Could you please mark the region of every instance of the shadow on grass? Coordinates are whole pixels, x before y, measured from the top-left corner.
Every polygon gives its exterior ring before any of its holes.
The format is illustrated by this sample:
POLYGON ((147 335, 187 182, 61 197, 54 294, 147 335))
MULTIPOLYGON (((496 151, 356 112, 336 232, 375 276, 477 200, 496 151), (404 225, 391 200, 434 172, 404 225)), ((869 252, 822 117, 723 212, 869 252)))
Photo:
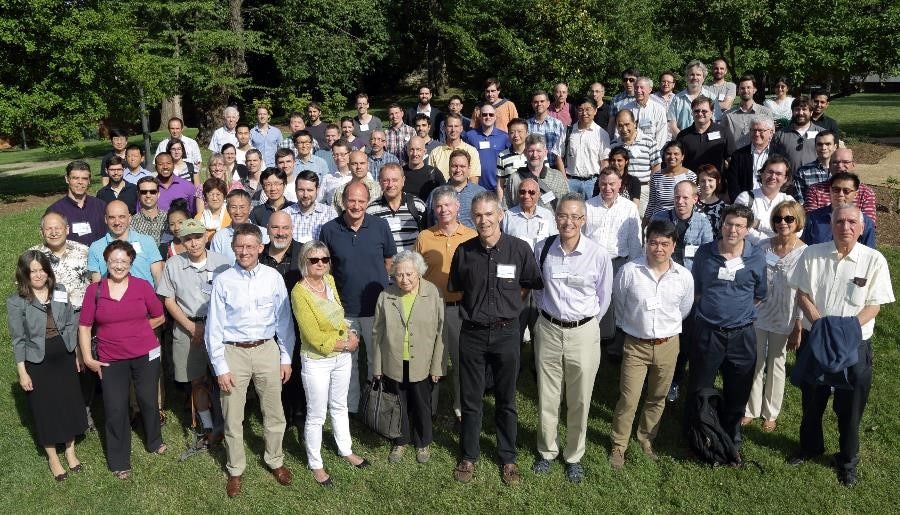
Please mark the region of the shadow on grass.
POLYGON ((32 174, 0 177, 0 202, 5 204, 23 202, 27 196, 54 197, 64 193, 68 190, 61 174, 47 173, 45 174, 32 174))

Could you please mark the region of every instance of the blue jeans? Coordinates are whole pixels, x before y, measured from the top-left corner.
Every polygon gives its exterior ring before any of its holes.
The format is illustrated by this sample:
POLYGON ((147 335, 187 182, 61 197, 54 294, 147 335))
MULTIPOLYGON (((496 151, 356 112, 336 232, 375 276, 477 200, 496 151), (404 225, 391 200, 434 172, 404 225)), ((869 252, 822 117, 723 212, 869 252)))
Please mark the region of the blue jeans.
POLYGON ((596 181, 596 177, 585 178, 587 179, 581 179, 568 177, 567 180, 570 192, 574 192, 581 193, 585 200, 589 199, 593 197, 594 186, 596 181))

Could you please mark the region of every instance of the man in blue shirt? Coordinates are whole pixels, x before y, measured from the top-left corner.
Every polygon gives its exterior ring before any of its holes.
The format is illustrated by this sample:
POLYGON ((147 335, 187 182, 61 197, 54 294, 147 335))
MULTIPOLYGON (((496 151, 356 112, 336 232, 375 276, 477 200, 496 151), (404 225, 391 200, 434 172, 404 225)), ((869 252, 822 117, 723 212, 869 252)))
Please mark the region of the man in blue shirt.
POLYGON ((496 117, 496 112, 493 105, 486 103, 480 107, 481 127, 468 130, 464 135, 464 141, 478 150, 481 172, 478 184, 484 188, 492 191, 496 190, 497 178, 497 159, 500 153, 507 149, 510 145, 509 134, 495 127, 496 117))
MULTIPOLYGON (((801 238, 803 242, 809 245, 833 241, 832 218, 833 206, 856 203, 860 181, 858 175, 848 172, 837 172, 828 179, 831 203, 806 213, 807 218, 801 238)), ((857 241, 875 250, 876 245, 875 222, 867 215, 863 214, 864 227, 857 241)))
POLYGON ((88 253, 88 270, 91 274, 91 282, 99 282, 107 272, 106 262, 103 258, 103 253, 106 247, 114 240, 126 241, 132 244, 137 255, 131 266, 131 275, 146 280, 155 286, 160 279, 164 263, 155 242, 151 237, 129 229, 131 219, 131 215, 126 204, 119 200, 113 200, 107 205, 105 219, 108 230, 107 234, 90 245, 88 253))
MULTIPOLYGON (((695 282, 696 310, 695 328, 690 358, 691 366, 689 403, 700 389, 714 386, 716 375, 721 370, 723 378, 723 403, 720 407, 721 424, 739 449, 742 441, 740 422, 751 391, 756 360, 756 341, 753 322, 756 318, 756 304, 767 296, 766 260, 764 253, 744 240, 755 218, 749 207, 734 204, 723 211, 723 220, 720 239, 700 246, 694 258, 692 270, 695 282)), ((689 411, 689 419, 695 415, 689 411)))

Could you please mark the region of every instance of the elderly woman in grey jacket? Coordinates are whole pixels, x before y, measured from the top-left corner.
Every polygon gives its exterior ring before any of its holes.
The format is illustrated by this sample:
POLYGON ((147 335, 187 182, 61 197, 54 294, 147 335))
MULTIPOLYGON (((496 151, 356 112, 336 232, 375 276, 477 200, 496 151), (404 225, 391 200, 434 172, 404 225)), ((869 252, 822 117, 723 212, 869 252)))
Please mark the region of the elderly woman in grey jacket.
POLYGON ((17 293, 7 299, 8 324, 20 385, 26 393, 35 424, 36 438, 47 454, 49 467, 56 481, 67 480, 68 474, 62 465, 56 452, 56 444, 65 443, 65 456, 69 470, 79 473, 84 469, 75 453, 74 437, 87 430, 87 418, 77 375, 78 363, 75 313, 64 287, 56 284, 56 280, 48 258, 38 250, 28 250, 19 258, 16 271, 17 293))
POLYGON ((433 385, 445 374, 444 351, 442 336, 444 306, 437 287, 421 277, 427 269, 423 258, 418 252, 402 251, 392 258, 391 272, 394 282, 380 294, 375 310, 374 331, 374 376, 376 380, 384 379, 384 387, 399 394, 402 410, 401 436, 395 440, 388 459, 393 464, 401 461, 407 445, 412 442, 417 449, 416 458, 419 463, 426 463, 430 458, 429 446, 433 440, 431 396, 433 385))

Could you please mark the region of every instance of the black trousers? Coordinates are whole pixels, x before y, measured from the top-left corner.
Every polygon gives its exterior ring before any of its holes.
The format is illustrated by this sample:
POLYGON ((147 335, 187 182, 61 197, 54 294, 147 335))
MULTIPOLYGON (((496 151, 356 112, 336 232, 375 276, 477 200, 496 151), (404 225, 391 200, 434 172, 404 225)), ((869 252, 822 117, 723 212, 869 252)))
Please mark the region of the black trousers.
POLYGON ((402 410, 401 429, 402 435, 394 440, 394 445, 406 445, 412 442, 416 448, 426 447, 433 442, 433 434, 431 401, 432 383, 430 376, 419 382, 409 382, 409 361, 403 361, 403 377, 401 382, 384 375, 384 383, 386 391, 398 394, 402 410))
MULTIPOLYGON (((301 344, 298 337, 294 350, 292 358, 292 372, 288 382, 282 385, 281 399, 285 416, 285 420, 288 425, 295 424, 302 428, 302 421, 305 417, 306 411, 306 402, 305 391, 303 387, 301 369, 301 356, 300 352, 301 344)), ((295 334, 299 334, 298 330, 295 334)))
MULTIPOLYGON (((858 462, 859 438, 859 427, 871 387, 872 379, 872 349, 868 340, 864 340, 859 345, 858 351, 859 355, 858 362, 847 370, 848 380, 853 389, 834 388, 833 410, 837 416, 840 452, 836 456, 838 468, 854 471, 858 462)), ((800 430, 800 444, 802 453, 808 456, 816 456, 824 453, 823 415, 832 394, 830 386, 805 384, 801 386, 802 416, 800 430)), ((804 332, 804 338, 808 335, 804 332)))
POLYGON ((723 382, 723 404, 720 408, 722 427, 732 438, 736 446, 740 448, 742 439, 740 422, 751 392, 756 360, 756 345, 754 328, 752 324, 739 328, 723 330, 712 326, 699 319, 695 319, 694 337, 690 354, 690 394, 694 396, 699 389, 714 386, 716 375, 721 370, 723 382))
POLYGON ((684 378, 689 360, 692 344, 693 334, 695 322, 695 317, 694 306, 682 324, 682 332, 679 336, 679 340, 680 346, 673 378, 673 383, 679 385, 683 384, 684 378))
POLYGON ((463 321, 460 337, 460 377, 462 421, 461 444, 462 459, 475 462, 480 456, 480 436, 482 424, 485 377, 485 366, 490 367, 494 380, 495 414, 498 454, 501 464, 515 463, 517 455, 516 446, 517 430, 516 383, 519 369, 520 349, 518 319, 513 319, 503 327, 482 327, 463 321))
POLYGON ((105 426, 107 464, 111 471, 130 470, 131 430, 129 412, 129 395, 130 385, 133 380, 137 403, 141 411, 145 434, 145 447, 148 452, 156 451, 163 443, 157 404, 157 387, 160 374, 161 361, 159 357, 151 361, 146 354, 135 358, 111 362, 108 366, 103 368, 101 381, 106 420, 105 426))

